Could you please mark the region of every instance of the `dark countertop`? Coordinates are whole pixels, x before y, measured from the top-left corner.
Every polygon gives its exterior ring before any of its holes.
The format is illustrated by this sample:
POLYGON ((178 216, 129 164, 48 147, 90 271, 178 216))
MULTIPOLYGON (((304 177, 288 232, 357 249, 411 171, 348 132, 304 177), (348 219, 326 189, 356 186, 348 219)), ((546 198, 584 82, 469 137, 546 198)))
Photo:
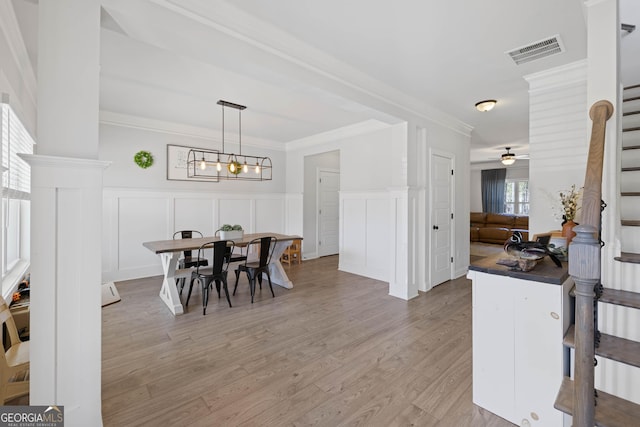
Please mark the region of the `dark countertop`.
POLYGON ((502 258, 510 258, 506 253, 499 253, 481 259, 470 264, 469 270, 527 280, 559 285, 563 284, 569 276, 566 262, 563 262, 563 268, 558 267, 547 257, 543 257, 531 271, 525 272, 518 270, 513 270, 506 266, 495 263, 502 258))

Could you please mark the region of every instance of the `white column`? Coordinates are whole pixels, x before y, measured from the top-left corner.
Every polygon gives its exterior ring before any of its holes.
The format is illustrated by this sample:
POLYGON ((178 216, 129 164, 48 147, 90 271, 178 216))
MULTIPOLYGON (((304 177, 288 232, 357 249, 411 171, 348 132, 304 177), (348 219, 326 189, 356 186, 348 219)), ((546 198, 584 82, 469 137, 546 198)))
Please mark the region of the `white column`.
POLYGON ((55 155, 64 157, 97 158, 98 147, 100 45, 100 0, 57 0, 53 2, 45 1, 39 4, 38 53, 38 125, 37 150, 38 154, 55 155))
POLYGON ((579 61, 563 66, 526 76, 530 89, 529 127, 530 143, 529 179, 530 197, 529 235, 560 229, 562 220, 559 192, 569 190, 574 183, 579 189, 584 182, 589 141, 590 127, 587 127, 588 116, 587 95, 587 61, 579 61))
POLYGON ((390 221, 389 240, 391 247, 389 253, 390 264, 389 269, 389 295, 407 300, 418 296, 418 286, 415 269, 416 263, 415 259, 417 242, 414 231, 416 227, 415 223, 417 204, 417 192, 407 187, 401 188, 389 188, 390 221))
POLYGON ((30 404, 35 405, 64 405, 66 426, 101 426, 101 274, 102 172, 107 163, 98 161, 98 148, 100 25, 100 2, 96 0, 59 0, 54 2, 44 1, 39 4, 38 103, 38 128, 36 155, 26 157, 32 168, 31 249, 32 290, 31 297, 31 373, 30 404))
POLYGON ((416 184, 418 173, 418 164, 415 126, 407 122, 401 126, 394 126, 388 160, 391 167, 391 182, 393 186, 388 189, 389 196, 390 220, 389 241, 390 245, 389 288, 389 295, 407 300, 418 296, 418 280, 417 273, 418 261, 416 257, 419 252, 417 231, 418 209, 417 201, 419 197, 416 184))

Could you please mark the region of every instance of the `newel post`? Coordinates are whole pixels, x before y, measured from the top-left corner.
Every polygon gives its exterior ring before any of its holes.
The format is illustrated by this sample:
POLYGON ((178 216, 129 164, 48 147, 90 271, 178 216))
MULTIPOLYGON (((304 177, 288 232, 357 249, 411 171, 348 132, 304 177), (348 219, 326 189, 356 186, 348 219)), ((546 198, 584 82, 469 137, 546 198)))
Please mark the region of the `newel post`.
POLYGON ((590 225, 581 225, 573 228, 577 234, 571 242, 569 252, 569 273, 572 277, 576 286, 575 292, 576 298, 575 341, 574 410, 573 425, 583 427, 594 425, 595 402, 594 389, 594 359, 595 355, 594 342, 594 312, 593 307, 595 295, 594 288, 599 283, 601 266, 600 262, 601 254, 596 228, 590 225))

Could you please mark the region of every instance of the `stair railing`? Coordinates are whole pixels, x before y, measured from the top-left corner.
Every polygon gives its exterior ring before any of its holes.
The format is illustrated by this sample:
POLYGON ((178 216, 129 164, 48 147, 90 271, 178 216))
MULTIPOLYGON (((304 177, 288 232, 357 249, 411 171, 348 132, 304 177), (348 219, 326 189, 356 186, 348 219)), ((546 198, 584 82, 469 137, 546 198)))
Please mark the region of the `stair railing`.
POLYGON ((571 242, 569 253, 569 273, 576 284, 575 295, 576 312, 575 327, 575 353, 573 419, 573 425, 577 427, 594 427, 595 406, 594 369, 595 354, 594 339, 594 308, 595 288, 600 284, 601 268, 601 247, 600 243, 602 180, 606 123, 613 113, 613 105, 608 101, 602 100, 593 104, 589 114, 593 123, 583 192, 581 224, 573 229, 577 234, 571 242))

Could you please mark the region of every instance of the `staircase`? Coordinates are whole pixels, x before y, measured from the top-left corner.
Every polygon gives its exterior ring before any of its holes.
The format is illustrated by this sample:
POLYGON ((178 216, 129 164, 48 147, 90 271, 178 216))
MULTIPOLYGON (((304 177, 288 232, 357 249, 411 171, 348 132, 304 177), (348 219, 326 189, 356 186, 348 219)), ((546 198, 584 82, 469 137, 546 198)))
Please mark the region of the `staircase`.
MULTIPOLYGON (((634 388, 640 388, 640 382, 634 379, 640 377, 640 289, 637 284, 640 276, 640 84, 624 89, 622 116, 623 129, 620 180, 620 242, 622 250, 612 263, 608 277, 616 277, 615 283, 601 283, 601 265, 609 263, 605 258, 601 264, 601 250, 597 233, 600 229, 600 207, 604 133, 604 123, 608 118, 602 105, 594 104, 591 110, 593 126, 583 202, 583 224, 593 226, 591 230, 583 230, 571 246, 569 268, 577 287, 571 292, 576 299, 576 324, 570 327, 564 338, 564 345, 575 350, 575 361, 572 370, 573 380, 565 376, 555 404, 556 408, 573 416, 573 425, 577 427, 604 426, 640 426, 640 404, 601 390, 594 391, 595 377, 607 387, 616 389, 616 381, 635 384, 634 388)), ((623 395, 631 392, 619 386, 623 395)), ((640 402, 637 391, 634 400, 640 402)))
POLYGON ((626 252, 622 253, 617 261, 640 263, 640 84, 624 88, 622 118, 622 134, 621 173, 620 178, 621 200, 620 211, 622 223, 621 243, 626 252))

